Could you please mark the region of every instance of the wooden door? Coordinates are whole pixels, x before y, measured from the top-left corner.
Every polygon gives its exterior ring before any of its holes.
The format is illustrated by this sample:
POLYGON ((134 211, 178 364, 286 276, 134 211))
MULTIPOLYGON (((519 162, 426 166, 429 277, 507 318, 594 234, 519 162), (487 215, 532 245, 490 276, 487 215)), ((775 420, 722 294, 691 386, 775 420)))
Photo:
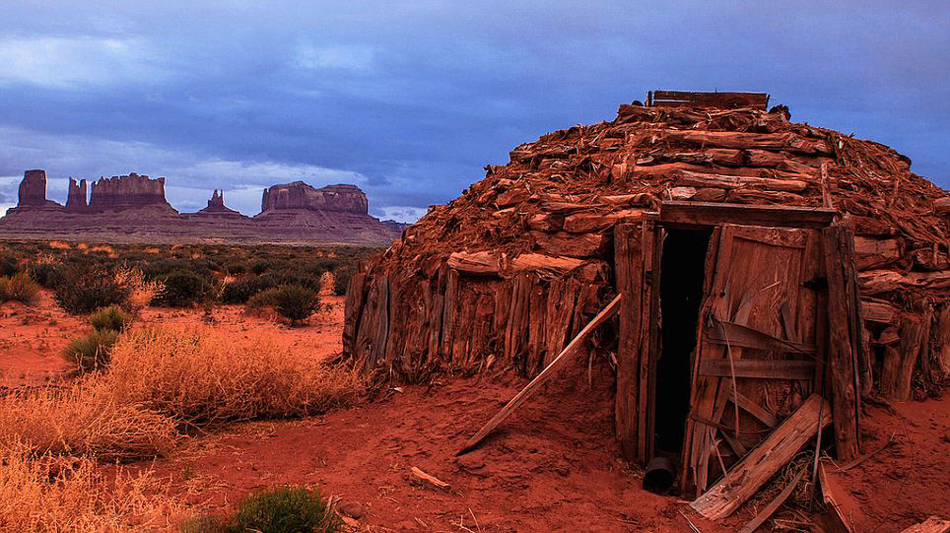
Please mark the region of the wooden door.
POLYGON ((694 487, 701 493, 734 462, 767 436, 776 423, 797 408, 812 391, 816 375, 817 343, 816 325, 822 322, 818 299, 820 268, 820 233, 815 230, 734 225, 723 225, 711 244, 706 266, 706 294, 700 312, 697 348, 693 358, 690 406, 683 449, 682 487, 694 487))

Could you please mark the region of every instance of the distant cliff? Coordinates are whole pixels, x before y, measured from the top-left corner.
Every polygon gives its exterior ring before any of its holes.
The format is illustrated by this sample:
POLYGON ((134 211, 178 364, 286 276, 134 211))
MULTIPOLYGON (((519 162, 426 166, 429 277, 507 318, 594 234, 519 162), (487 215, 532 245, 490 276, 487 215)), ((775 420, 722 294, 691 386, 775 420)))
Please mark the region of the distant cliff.
POLYGON ((69 179, 67 201, 65 206, 46 199, 46 173, 40 169, 25 172, 21 185, 18 205, 0 219, 0 236, 118 240, 126 241, 145 240, 196 241, 219 240, 256 242, 327 242, 385 246, 400 236, 404 225, 390 221, 382 222, 368 214, 368 200, 364 192, 354 185, 333 185, 317 189, 301 181, 273 186, 264 190, 262 197, 262 212, 251 218, 225 206, 223 192, 215 190, 206 207, 195 213, 179 213, 165 199, 165 178, 154 179, 133 173, 96 180, 87 190, 87 180, 69 179))
POLYGON ((262 197, 262 213, 274 209, 305 209, 319 211, 329 211, 368 214, 368 201, 364 192, 355 185, 332 185, 317 189, 301 181, 296 181, 288 184, 276 185, 264 190, 262 197))

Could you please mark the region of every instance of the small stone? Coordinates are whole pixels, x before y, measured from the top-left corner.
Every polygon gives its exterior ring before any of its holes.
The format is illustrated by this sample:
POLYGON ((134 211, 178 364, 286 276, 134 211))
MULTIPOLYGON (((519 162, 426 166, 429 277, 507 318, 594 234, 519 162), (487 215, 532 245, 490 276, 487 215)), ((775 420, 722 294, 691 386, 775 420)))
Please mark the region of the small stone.
POLYGON ((357 502, 345 502, 338 505, 337 509, 344 515, 355 519, 359 519, 363 516, 364 512, 363 506, 357 502))

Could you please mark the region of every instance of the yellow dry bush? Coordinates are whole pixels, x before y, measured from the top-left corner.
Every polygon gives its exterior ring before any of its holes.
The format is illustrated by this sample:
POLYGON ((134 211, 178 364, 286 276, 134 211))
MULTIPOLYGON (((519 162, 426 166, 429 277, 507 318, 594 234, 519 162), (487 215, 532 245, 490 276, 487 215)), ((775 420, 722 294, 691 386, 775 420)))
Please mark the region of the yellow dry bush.
POLYGON ((77 384, 60 389, 47 388, 3 397, 0 401, 0 447, 9 447, 15 444, 29 448, 36 453, 64 455, 73 454, 91 455, 108 460, 126 460, 160 455, 172 449, 178 436, 175 422, 168 417, 139 405, 119 400, 111 390, 107 379, 90 377, 77 384))
POLYGON ((67 243, 59 241, 51 241, 48 246, 52 249, 67 250, 71 249, 71 246, 67 243))
POLYGON ((157 482, 151 471, 133 475, 121 469, 109 479, 90 458, 67 458, 48 455, 37 456, 27 447, 14 446, 0 449, 0 532, 34 533, 47 532, 76 533, 101 533, 125 531, 173 531, 185 511, 167 495, 167 487, 157 482))
POLYGON ((288 417, 321 414, 331 409, 349 405, 362 394, 361 380, 353 373, 326 367, 314 358, 276 345, 271 334, 257 332, 241 338, 206 327, 191 329, 156 328, 129 332, 114 346, 109 374, 105 378, 119 403, 142 405, 187 424, 200 425, 219 422, 267 417, 288 417))
POLYGON ((133 314, 136 315, 150 303, 154 297, 164 290, 164 284, 160 281, 148 281, 140 269, 128 267, 127 265, 122 265, 115 270, 115 280, 118 285, 131 288, 128 300, 128 305, 133 314))
POLYGON ((77 250, 85 251, 83 252, 88 251, 89 247, 88 244, 84 243, 79 243, 75 246, 77 250))

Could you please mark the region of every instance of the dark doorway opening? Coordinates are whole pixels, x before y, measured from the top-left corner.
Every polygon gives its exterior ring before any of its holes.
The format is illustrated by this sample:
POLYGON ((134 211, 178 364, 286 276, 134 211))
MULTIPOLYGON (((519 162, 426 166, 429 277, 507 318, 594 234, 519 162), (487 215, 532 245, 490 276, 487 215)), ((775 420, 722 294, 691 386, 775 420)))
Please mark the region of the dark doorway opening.
POLYGON ((662 319, 661 346, 656 364, 655 415, 655 445, 656 455, 678 457, 681 452, 689 409, 691 373, 691 355, 696 347, 697 324, 703 295, 706 257, 712 230, 696 230, 668 229, 664 243, 661 264, 660 302, 662 319))

